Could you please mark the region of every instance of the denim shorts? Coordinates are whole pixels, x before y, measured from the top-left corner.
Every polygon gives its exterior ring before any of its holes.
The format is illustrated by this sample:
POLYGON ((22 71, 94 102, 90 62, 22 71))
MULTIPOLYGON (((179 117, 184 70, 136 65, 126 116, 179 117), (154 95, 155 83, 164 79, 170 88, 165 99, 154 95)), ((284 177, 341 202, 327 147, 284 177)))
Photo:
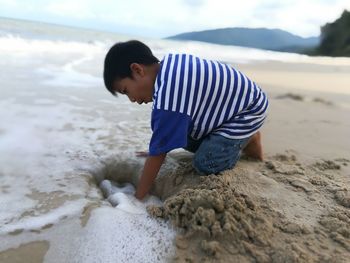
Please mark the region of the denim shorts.
POLYGON ((195 140, 188 136, 188 141, 187 145, 184 149, 193 153, 194 153, 193 164, 194 168, 202 175, 217 174, 222 171, 233 168, 236 164, 240 157, 241 151, 245 146, 248 142, 250 138, 238 139, 230 139, 220 135, 214 134, 210 134, 199 140, 195 140))

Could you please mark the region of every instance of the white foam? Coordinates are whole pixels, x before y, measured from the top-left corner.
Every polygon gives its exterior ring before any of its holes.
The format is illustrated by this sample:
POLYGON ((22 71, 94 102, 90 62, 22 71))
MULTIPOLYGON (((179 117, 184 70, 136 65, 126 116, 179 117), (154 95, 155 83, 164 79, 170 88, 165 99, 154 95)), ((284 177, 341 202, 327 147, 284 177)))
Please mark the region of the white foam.
POLYGON ((108 180, 104 180, 100 183, 100 187, 109 202, 115 207, 124 211, 134 214, 147 214, 146 209, 147 205, 161 205, 161 201, 154 196, 147 196, 142 203, 134 197, 135 189, 133 185, 129 183, 123 184, 119 184, 115 182, 108 180))
POLYGON ((80 214, 87 202, 86 200, 79 199, 81 200, 68 201, 63 205, 55 209, 54 209, 47 213, 42 214, 38 214, 34 216, 29 216, 22 219, 14 223, 0 226, 0 234, 6 234, 12 232, 16 230, 25 230, 23 231, 32 230, 39 230, 43 227, 49 224, 54 224, 58 222, 62 219, 65 219, 77 214, 80 214))
POLYGON ((79 253, 74 256, 74 262, 86 262, 84 263, 103 262, 109 263, 116 262, 140 262, 144 263, 169 262, 175 252, 173 242, 175 234, 174 230, 167 225, 151 218, 145 214, 139 214, 139 215, 128 213, 119 209, 105 207, 93 210, 92 214, 84 231, 80 236, 78 241, 81 245, 78 249, 79 253))
POLYGON ((102 87, 104 86, 102 79, 93 76, 89 74, 79 72, 73 69, 73 64, 69 63, 61 68, 52 69, 50 70, 46 68, 41 68, 37 70, 37 73, 41 74, 47 78, 41 81, 43 84, 51 86, 61 87, 65 88, 66 87, 97 87, 95 86, 102 87))
MULTIPOLYGON (((61 127, 75 117, 69 111, 74 108, 57 102, 52 105, 37 105, 35 100, 30 104, 23 105, 15 100, 0 100, 0 107, 7 111, 0 111, 0 118, 2 122, 0 126, 0 171, 1 177, 0 206, 0 231, 6 231, 2 228, 6 223, 11 222, 12 228, 22 227, 16 224, 22 224, 26 227, 32 223, 35 229, 38 224, 28 219, 27 223, 22 222, 22 214, 26 211, 36 211, 39 202, 30 198, 33 192, 47 193, 59 191, 63 195, 69 196, 76 195, 86 196, 90 190, 84 177, 78 175, 70 179, 71 174, 79 174, 74 170, 75 163, 82 162, 77 158, 72 159, 64 152, 72 146, 75 155, 85 148, 86 143, 81 143, 85 140, 79 131, 73 133, 69 136, 65 133, 60 132, 61 127)), ((86 153, 87 158, 94 156, 91 151, 86 153)), ((97 121, 96 126, 102 125, 97 121)), ((44 217, 49 215, 41 215, 44 217)))
POLYGON ((57 65, 45 65, 35 71, 45 77, 42 81, 44 84, 52 86, 69 87, 85 87, 102 86, 104 85, 101 77, 96 77, 86 73, 77 71, 75 68, 80 65, 86 63, 93 58, 97 56, 103 56, 107 47, 106 45, 100 42, 92 44, 74 41, 57 41, 49 40, 27 39, 10 35, 4 37, 0 37, 0 54, 10 54, 15 57, 20 56, 22 57, 41 56, 46 53, 59 56, 76 55, 81 56, 77 59, 73 59, 61 67, 57 67, 57 65))
POLYGON ((133 185, 129 183, 124 184, 122 185, 115 182, 113 182, 109 180, 104 180, 100 183, 100 187, 106 197, 110 197, 109 196, 119 192, 126 194, 133 194, 135 191, 135 189, 133 185))
POLYGON ((120 192, 118 192, 108 197, 108 201, 114 206, 119 209, 129 213, 136 214, 141 214, 146 213, 146 211, 143 206, 139 204, 140 203, 131 196, 120 192))
POLYGON ((10 35, 0 37, 0 53, 8 54, 9 52, 13 56, 30 56, 36 54, 41 54, 47 52, 58 55, 76 53, 81 54, 81 53, 93 55, 97 55, 104 51, 106 47, 101 42, 93 44, 75 41, 57 41, 51 40, 33 39, 29 39, 11 35, 10 35))
POLYGON ((55 101, 51 99, 46 99, 42 98, 40 99, 35 99, 34 102, 35 104, 48 105, 53 105, 57 103, 55 101))

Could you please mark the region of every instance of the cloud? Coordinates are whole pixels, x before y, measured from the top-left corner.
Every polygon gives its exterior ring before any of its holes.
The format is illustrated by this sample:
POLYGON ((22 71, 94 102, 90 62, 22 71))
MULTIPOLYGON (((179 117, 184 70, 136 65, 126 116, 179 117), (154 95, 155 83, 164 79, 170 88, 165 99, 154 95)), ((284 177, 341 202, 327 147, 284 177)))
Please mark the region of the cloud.
POLYGON ((17 5, 16 1, 8 0, 0 0, 0 5, 2 8, 11 7, 16 7, 17 5))
POLYGON ((200 7, 205 4, 206 0, 182 0, 182 2, 183 4, 188 6, 197 8, 200 7))
POLYGON ((257 27, 280 28, 303 36, 318 35, 320 26, 337 19, 345 8, 350 9, 350 0, 342 0, 257 0, 241 1, 238 5, 236 1, 222 0, 175 0, 171 1, 155 0, 142 1, 138 0, 59 0, 30 0, 26 1, 14 0, 0 0, 0 15, 58 23, 95 28, 139 35, 155 37, 164 37, 183 32, 229 27, 257 27))
POLYGON ((45 8, 45 10, 49 13, 60 16, 65 17, 70 17, 78 19, 91 19, 96 18, 96 15, 95 15, 92 7, 94 7, 86 1, 77 0, 73 1, 67 0, 64 1, 62 0, 60 1, 55 1, 47 4, 45 8))

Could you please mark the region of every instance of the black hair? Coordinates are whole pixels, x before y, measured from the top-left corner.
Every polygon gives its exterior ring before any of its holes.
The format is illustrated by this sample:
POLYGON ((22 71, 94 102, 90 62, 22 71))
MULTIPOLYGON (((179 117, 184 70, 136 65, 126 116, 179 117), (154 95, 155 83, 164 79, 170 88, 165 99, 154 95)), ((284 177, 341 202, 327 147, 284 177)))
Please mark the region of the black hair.
POLYGON ((106 55, 104 63, 104 73, 103 71, 104 82, 107 89, 110 92, 114 95, 116 95, 113 89, 113 82, 118 79, 126 78, 127 77, 132 78, 130 66, 133 63, 137 63, 147 65, 160 62, 153 54, 151 50, 148 46, 141 42, 136 40, 129 40, 131 41, 117 43, 110 48, 106 55))

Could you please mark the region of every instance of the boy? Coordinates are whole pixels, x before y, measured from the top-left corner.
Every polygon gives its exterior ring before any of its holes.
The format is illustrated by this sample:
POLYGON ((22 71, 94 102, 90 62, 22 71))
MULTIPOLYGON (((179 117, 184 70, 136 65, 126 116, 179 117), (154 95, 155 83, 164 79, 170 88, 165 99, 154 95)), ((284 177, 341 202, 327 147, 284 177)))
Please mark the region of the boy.
POLYGON ((263 160, 259 129, 265 120, 268 101, 264 92, 253 82, 240 72, 230 66, 215 61, 205 60, 188 54, 168 54, 160 63, 146 45, 135 40, 115 44, 106 55, 104 66, 104 81, 107 88, 114 96, 116 93, 125 94, 131 101, 139 104, 153 102, 151 125, 153 133, 149 146, 149 152, 135 195, 139 199, 143 199, 150 189, 168 152, 177 148, 183 148, 194 153, 193 164, 195 169, 202 175, 215 174, 233 167, 238 160, 242 149, 248 156, 263 160))

